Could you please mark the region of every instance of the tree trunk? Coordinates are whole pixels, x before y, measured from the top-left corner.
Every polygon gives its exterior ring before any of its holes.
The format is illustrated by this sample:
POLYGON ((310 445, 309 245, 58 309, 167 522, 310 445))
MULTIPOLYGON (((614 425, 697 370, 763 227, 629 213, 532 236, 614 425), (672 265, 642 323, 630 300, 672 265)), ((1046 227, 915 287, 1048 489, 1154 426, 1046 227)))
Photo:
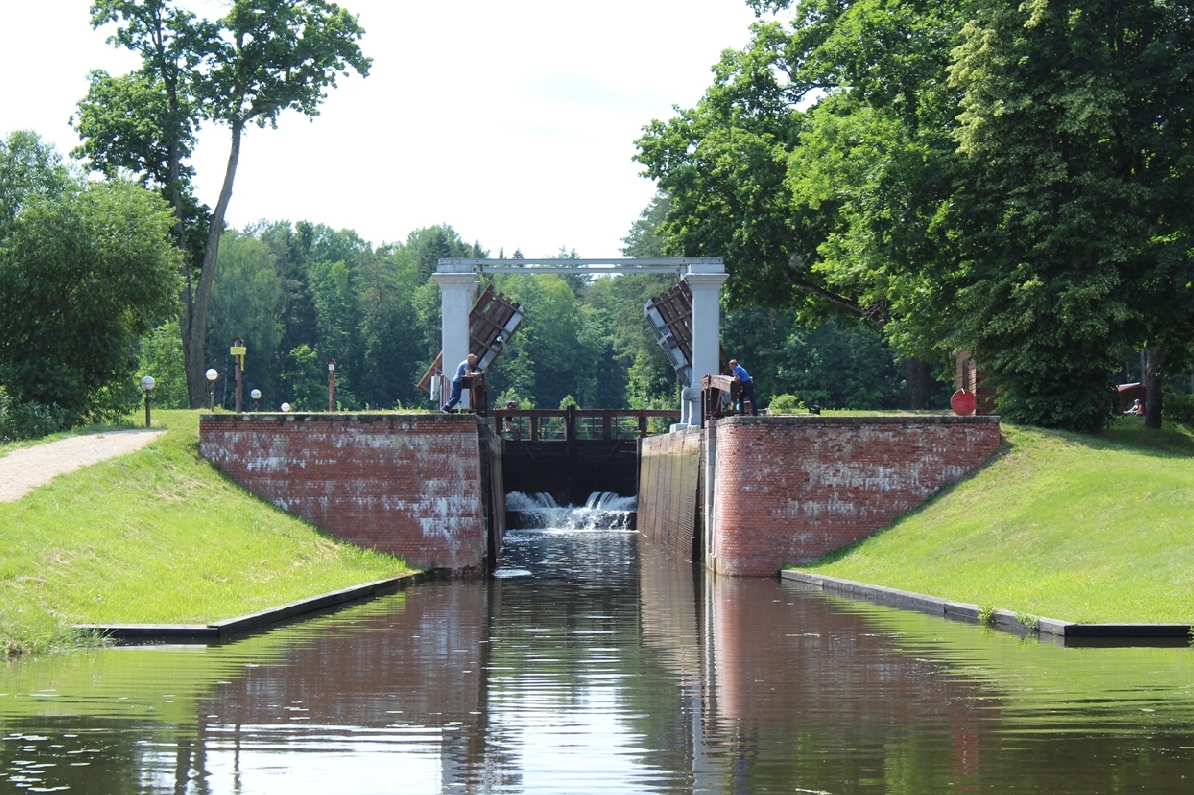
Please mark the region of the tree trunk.
POLYGON ((1163 349, 1158 347, 1145 348, 1142 353, 1143 363, 1142 381, 1147 390, 1145 406, 1145 428, 1161 429, 1162 425, 1162 411, 1163 399, 1160 373, 1163 355, 1163 349))
POLYGON ((225 213, 230 202, 238 161, 244 121, 238 120, 230 124, 232 140, 225 176, 219 198, 213 212, 204 254, 202 269, 196 286, 191 316, 189 339, 186 340, 187 352, 186 362, 188 387, 192 406, 201 406, 206 403, 205 346, 208 309, 213 285, 220 238, 223 230, 225 213))
POLYGON ((929 408, 929 398, 931 387, 931 373, 929 363, 914 357, 907 357, 905 361, 905 370, 909 408, 913 410, 923 410, 929 408))

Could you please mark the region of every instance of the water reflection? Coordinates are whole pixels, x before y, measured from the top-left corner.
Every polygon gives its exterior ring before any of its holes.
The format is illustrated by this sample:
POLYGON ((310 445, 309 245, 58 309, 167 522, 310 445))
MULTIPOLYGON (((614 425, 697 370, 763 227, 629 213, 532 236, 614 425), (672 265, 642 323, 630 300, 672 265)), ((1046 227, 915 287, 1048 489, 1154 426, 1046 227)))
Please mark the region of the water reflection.
POLYGON ((767 792, 924 793, 971 791, 1047 793, 1189 792, 1194 742, 1194 672, 1189 649, 1066 649, 902 611, 811 594, 771 581, 714 578, 638 544, 630 531, 558 529, 513 530, 506 541, 504 567, 522 575, 468 583, 436 583, 225 646, 113 650, 28 661, 0 671, 0 790, 136 793, 397 792, 409 793, 767 792))

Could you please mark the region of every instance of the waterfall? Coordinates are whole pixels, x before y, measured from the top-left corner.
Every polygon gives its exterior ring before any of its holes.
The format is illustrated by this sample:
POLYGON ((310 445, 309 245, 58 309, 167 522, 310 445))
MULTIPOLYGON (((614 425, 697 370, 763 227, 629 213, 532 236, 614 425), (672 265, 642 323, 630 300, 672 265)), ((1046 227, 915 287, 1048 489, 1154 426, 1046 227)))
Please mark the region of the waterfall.
POLYGON ((530 495, 517 491, 506 494, 506 509, 509 527, 575 530, 597 530, 602 529, 631 530, 637 503, 636 497, 625 497, 612 492, 593 492, 582 507, 570 506, 559 506, 549 494, 540 492, 530 495))

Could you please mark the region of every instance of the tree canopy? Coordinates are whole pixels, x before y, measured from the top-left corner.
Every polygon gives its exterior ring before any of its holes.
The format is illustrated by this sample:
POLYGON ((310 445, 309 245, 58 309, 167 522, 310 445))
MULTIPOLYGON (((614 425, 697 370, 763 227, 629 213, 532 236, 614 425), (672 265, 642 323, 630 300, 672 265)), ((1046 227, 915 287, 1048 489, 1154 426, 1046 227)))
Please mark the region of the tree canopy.
POLYGON ((209 309, 221 237, 237 171, 242 137, 248 124, 276 127, 282 113, 291 110, 313 117, 339 75, 368 74, 371 62, 358 47, 363 32, 354 15, 326 0, 233 0, 221 20, 200 19, 174 0, 97 0, 92 6, 93 25, 116 24, 111 43, 140 54, 142 65, 135 73, 115 78, 100 72, 93 73, 89 94, 80 104, 76 126, 84 141, 79 150, 95 169, 106 172, 128 171, 159 187, 174 206, 176 241, 185 255, 181 324, 191 405, 202 405, 206 392, 204 352, 209 309), (194 144, 194 131, 203 120, 225 125, 230 133, 229 154, 223 184, 210 215, 192 199, 188 158, 194 144))
POLYGON ((57 407, 67 424, 88 418, 115 416, 128 410, 137 398, 135 375, 138 339, 177 311, 178 255, 169 238, 173 221, 169 206, 159 196, 124 180, 94 182, 73 177, 63 168, 55 152, 30 133, 16 133, 0 143, 0 202, 8 219, 0 222, 0 383, 16 401, 57 407))
POLYGON ((972 350, 1000 389, 1000 412, 1017 421, 1087 430, 1103 426, 1110 406, 1109 375, 1129 347, 1165 346, 1172 367, 1187 361, 1192 307, 1190 125, 1194 24, 1190 2, 1083 0, 973 0, 951 5, 918 0, 805 0, 751 3, 762 14, 748 48, 724 53, 710 88, 696 107, 647 126, 637 156, 671 201, 661 233, 671 254, 725 255, 731 275, 727 288, 731 302, 793 309, 804 324, 815 325, 834 315, 879 329, 903 356, 941 359, 957 350, 972 350))

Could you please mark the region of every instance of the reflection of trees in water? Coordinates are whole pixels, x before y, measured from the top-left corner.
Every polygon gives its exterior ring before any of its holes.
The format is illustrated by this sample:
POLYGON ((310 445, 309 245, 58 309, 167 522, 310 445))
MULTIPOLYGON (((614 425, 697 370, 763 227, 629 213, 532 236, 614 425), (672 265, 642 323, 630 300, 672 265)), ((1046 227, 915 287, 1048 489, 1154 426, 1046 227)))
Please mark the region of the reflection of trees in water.
POLYGON ((1162 791, 1189 769, 1194 717, 1187 688, 1170 687, 1146 702, 1130 691, 1187 650, 1119 650, 1091 661, 1096 652, 1048 648, 914 614, 797 592, 774 581, 718 578, 648 548, 639 550, 631 533, 544 534, 512 544, 519 563, 538 577, 427 584, 398 595, 200 653, 119 651, 29 665, 20 692, 35 692, 32 675, 42 666, 60 697, 37 707, 64 717, 5 717, 0 759, 9 778, 35 769, 19 760, 58 765, 29 775, 82 792, 251 792, 263 769, 318 760, 347 776, 388 775, 397 787, 421 753, 433 778, 426 791, 521 792, 533 781, 566 779, 576 792, 605 776, 608 787, 720 792, 936 792, 968 787, 1004 792, 1162 791), (561 777, 558 753, 572 750, 615 766, 561 777), (162 676, 140 693, 130 688, 150 666, 177 666, 178 689, 165 692, 162 676), (1096 668, 1087 696, 1061 687, 1060 678, 1080 679, 1096 668), (97 683, 94 697, 79 683, 88 675, 122 677, 119 685, 97 683), (118 691, 135 697, 134 718, 119 718, 118 691), (161 704, 163 692, 180 693, 174 714, 161 704), (1147 703, 1160 710, 1153 718, 1139 708, 1147 703), (1055 667, 1051 680, 1036 669, 1055 667))

